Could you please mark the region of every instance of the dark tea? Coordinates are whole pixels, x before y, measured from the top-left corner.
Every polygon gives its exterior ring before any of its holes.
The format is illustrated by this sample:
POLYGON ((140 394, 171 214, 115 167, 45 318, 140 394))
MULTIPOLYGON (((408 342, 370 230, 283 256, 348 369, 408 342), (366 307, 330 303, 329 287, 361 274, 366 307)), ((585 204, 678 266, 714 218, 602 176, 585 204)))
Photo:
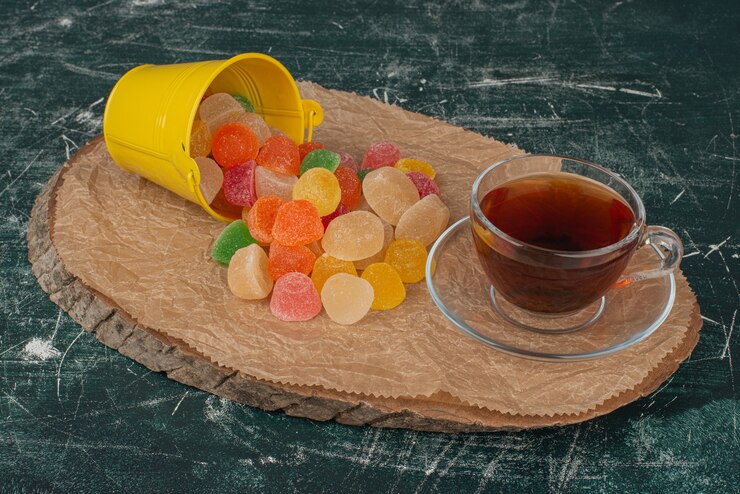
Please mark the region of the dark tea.
POLYGON ((598 249, 617 243, 629 234, 635 223, 635 215, 627 203, 615 192, 600 183, 569 173, 530 175, 504 183, 487 193, 480 202, 481 209, 486 218, 497 228, 520 242, 539 249, 512 249, 510 244, 491 236, 482 239, 480 231, 474 235, 477 249, 484 267, 493 284, 509 301, 522 308, 536 312, 553 313, 572 312, 600 298, 616 281, 630 259, 634 242, 595 265, 591 259, 568 254, 598 249), (560 255, 566 262, 556 267, 545 261, 544 256, 560 255), (546 249, 560 253, 545 252, 540 249, 546 249))

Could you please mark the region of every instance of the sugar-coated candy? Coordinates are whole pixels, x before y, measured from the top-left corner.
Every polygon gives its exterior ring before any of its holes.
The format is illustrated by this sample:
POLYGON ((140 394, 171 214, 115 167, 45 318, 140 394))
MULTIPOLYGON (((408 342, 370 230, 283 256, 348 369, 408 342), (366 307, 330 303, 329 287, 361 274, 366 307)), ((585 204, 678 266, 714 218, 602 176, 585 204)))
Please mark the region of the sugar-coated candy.
POLYGON ((340 167, 344 166, 356 171, 357 170, 357 166, 353 157, 349 153, 342 151, 335 151, 340 157, 340 161, 339 165, 340 167))
POLYGON ((212 258, 224 264, 228 265, 235 252, 240 249, 255 243, 256 241, 251 235, 245 223, 241 220, 235 220, 225 227, 216 239, 212 248, 211 253, 212 258))
POLYGON ((401 217, 396 227, 395 236, 397 239, 406 238, 411 238, 420 241, 425 247, 433 243, 445 229, 448 225, 450 214, 449 210, 437 195, 428 195, 410 207, 401 217))
POLYGON ((224 179, 224 173, 214 160, 201 156, 194 159, 200 173, 200 181, 199 188, 207 204, 211 204, 222 187, 224 179))
POLYGON ((339 166, 334 172, 339 184, 341 192, 341 197, 340 202, 346 206, 349 210, 353 210, 357 205, 360 200, 361 195, 362 185, 354 169, 344 166, 339 166))
POLYGON ((257 137, 251 129, 245 125, 238 122, 230 122, 218 128, 213 136, 212 145, 212 153, 214 158, 218 164, 225 168, 229 168, 254 160, 259 149, 259 145, 257 137))
POLYGON ((423 244, 417 240, 408 238, 394 240, 389 246, 386 252, 385 258, 385 262, 391 265, 398 273, 404 283, 415 283, 424 280, 427 257, 427 252, 423 244))
POLYGON ((277 211, 272 230, 272 236, 275 241, 286 246, 302 246, 321 239, 324 233, 324 228, 318 212, 316 208, 311 202, 304 200, 294 200, 283 203, 277 211))
POLYGON ((436 183, 422 172, 407 172, 406 174, 408 177, 414 184, 419 194, 420 198, 423 198, 429 195, 434 195, 441 196, 440 190, 436 183))
POLYGON ((257 163, 272 171, 286 175, 299 175, 300 169, 300 157, 298 147, 291 139, 285 136, 278 135, 274 135, 267 139, 260 150, 257 159, 257 163))
POLYGON ((394 229, 388 222, 382 222, 384 230, 383 246, 379 252, 365 259, 355 261, 355 265, 358 270, 363 270, 372 264, 384 261, 386 251, 391 242, 394 240, 394 229))
POLYGON ((364 169, 370 168, 374 169, 382 167, 392 167, 400 158, 400 150, 394 143, 381 141, 373 144, 368 148, 364 156, 362 167, 364 169))
POLYGON ((321 217, 321 220, 325 230, 331 221, 337 217, 347 213, 350 211, 344 204, 340 203, 335 210, 335 211, 328 215, 321 217))
POLYGON ((312 251, 303 245, 297 246, 285 246, 275 241, 270 244, 268 260, 268 270, 273 280, 277 280, 282 276, 291 272, 299 272, 308 275, 311 271, 315 262, 316 257, 312 251))
POLYGON ((278 210, 284 203, 283 199, 276 196, 265 196, 258 198, 250 210, 245 209, 245 221, 252 235, 258 242, 265 243, 269 243, 273 241, 272 231, 278 210))
POLYGON ((200 119, 196 119, 193 123, 190 135, 190 155, 192 158, 208 156, 211 152, 211 133, 206 122, 200 119))
POLYGON ((358 172, 358 177, 361 183, 364 182, 365 177, 374 169, 371 168, 367 168, 369 169, 362 169, 359 171, 358 172))
POLYGON ((256 164, 253 160, 248 162, 228 169, 224 172, 223 189, 226 200, 232 204, 244 207, 251 207, 257 199, 255 184, 255 172, 256 164))
POLYGON ((357 276, 357 272, 354 264, 350 261, 344 261, 333 257, 327 254, 324 254, 316 259, 311 274, 311 278, 320 294, 327 279, 338 273, 344 273, 357 276))
POLYGON ((333 275, 325 282, 321 291, 321 299, 324 309, 331 320, 339 324, 348 325, 356 323, 368 313, 373 302, 374 296, 373 288, 368 281, 346 273, 339 273, 333 275))
POLYGON ((430 164, 417 159, 407 158, 402 158, 395 163, 394 167, 397 168, 405 173, 412 172, 420 172, 432 179, 436 177, 436 172, 430 164))
POLYGON ((233 121, 244 124, 252 130, 257 138, 259 146, 262 146, 266 140, 272 136, 269 126, 268 126, 260 115, 256 113, 240 113, 235 117, 233 121))
POLYGON ((374 310, 386 310, 394 308, 401 304, 406 297, 406 291, 400 276, 396 270, 391 265, 384 262, 370 264, 363 272, 361 278, 369 282, 373 288, 374 292, 374 299, 371 308, 374 310))
POLYGON ((306 155, 312 151, 318 149, 324 149, 324 145, 322 143, 315 141, 308 141, 303 143, 298 146, 299 150, 299 154, 301 162, 302 162, 306 155))
POLYGON ((321 217, 333 213, 341 201, 341 190, 336 176, 330 171, 324 168, 312 168, 301 175, 293 190, 293 199, 302 199, 314 203, 321 217))
POLYGON ((282 174, 273 172, 262 166, 257 166, 255 173, 255 185, 258 198, 269 195, 273 195, 279 197, 285 201, 292 201, 292 192, 294 187, 298 180, 296 176, 282 174))
POLYGON ((354 261, 368 258, 381 250, 383 246, 384 228, 380 219, 372 213, 365 211, 353 211, 335 218, 326 229, 322 242, 322 247, 326 253, 341 260, 354 261))
POLYGON ((279 278, 274 285, 270 305, 271 313, 278 319, 284 321, 307 321, 321 313, 322 305, 320 297, 312 281, 307 275, 296 272, 290 272, 279 278))
POLYGON ((233 95, 233 97, 241 106, 244 110, 246 112, 255 112, 255 109, 252 103, 247 97, 240 95, 233 95))
POLYGON ((252 244, 244 248, 238 250, 232 257, 228 268, 227 277, 228 286, 233 294, 241 299, 254 300, 266 298, 272 289, 273 281, 268 270, 268 257, 262 247, 256 244, 252 244))
POLYGON ((363 195, 374 212, 381 218, 392 225, 396 225, 404 212, 419 200, 419 194, 415 186, 405 173, 393 167, 383 167, 372 171, 368 174, 362 184, 363 195))
POLYGON ((200 118, 207 123, 211 134, 214 134, 216 130, 224 124, 233 119, 237 114, 245 112, 237 100, 227 93, 216 93, 205 98, 200 104, 198 113, 200 118))
POLYGON ((307 171, 313 168, 324 168, 332 172, 336 170, 340 162, 340 158, 338 154, 325 149, 317 149, 308 153, 302 160, 300 170, 301 176, 307 171))
POLYGON ((273 136, 286 136, 285 132, 284 132, 280 129, 276 127, 270 127, 270 130, 273 136))

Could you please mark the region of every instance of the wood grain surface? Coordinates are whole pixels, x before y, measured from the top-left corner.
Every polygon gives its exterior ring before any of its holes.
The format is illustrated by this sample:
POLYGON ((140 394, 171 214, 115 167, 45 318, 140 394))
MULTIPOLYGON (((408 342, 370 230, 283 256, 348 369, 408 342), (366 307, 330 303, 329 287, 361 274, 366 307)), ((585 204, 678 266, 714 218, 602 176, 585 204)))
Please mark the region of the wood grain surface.
POLYGON ((740 6, 735 2, 528 1, 486 2, 253 2, 237 5, 214 1, 78 0, 51 2, 10 0, 0 4, 0 262, 0 492, 306 492, 346 490, 376 492, 734 492, 740 481, 737 403, 740 377, 737 370, 740 296, 740 194, 737 141, 740 112, 740 6), (674 228, 683 238, 687 254, 682 267, 698 297, 704 319, 703 334, 693 355, 664 386, 633 404, 585 424, 536 431, 449 435, 319 423, 255 409, 175 383, 102 345, 48 299, 31 272, 26 237, 34 198, 72 152, 100 132, 105 99, 117 79, 134 65, 224 58, 243 51, 266 51, 281 60, 296 77, 383 100, 472 129, 531 151, 576 155, 609 166, 631 182, 645 201, 649 222, 674 228))

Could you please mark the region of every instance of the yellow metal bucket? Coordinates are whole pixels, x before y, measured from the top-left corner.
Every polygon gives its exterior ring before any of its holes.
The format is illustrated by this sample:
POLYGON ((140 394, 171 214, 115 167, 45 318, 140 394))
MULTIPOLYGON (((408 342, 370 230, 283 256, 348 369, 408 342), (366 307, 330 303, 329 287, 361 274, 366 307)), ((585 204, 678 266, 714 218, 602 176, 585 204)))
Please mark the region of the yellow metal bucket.
POLYGON ((260 53, 245 53, 226 60, 164 65, 142 65, 127 72, 117 83, 111 92, 105 110, 103 128, 106 145, 114 161, 122 168, 152 181, 186 199, 201 205, 209 214, 220 220, 229 221, 237 217, 235 211, 215 210, 205 201, 200 190, 200 172, 195 162, 190 156, 190 140, 191 128, 202 98, 206 91, 245 95, 269 126, 278 128, 298 144, 311 139, 314 126, 318 126, 323 120, 323 110, 316 101, 302 100, 294 80, 286 68, 274 58, 260 53))

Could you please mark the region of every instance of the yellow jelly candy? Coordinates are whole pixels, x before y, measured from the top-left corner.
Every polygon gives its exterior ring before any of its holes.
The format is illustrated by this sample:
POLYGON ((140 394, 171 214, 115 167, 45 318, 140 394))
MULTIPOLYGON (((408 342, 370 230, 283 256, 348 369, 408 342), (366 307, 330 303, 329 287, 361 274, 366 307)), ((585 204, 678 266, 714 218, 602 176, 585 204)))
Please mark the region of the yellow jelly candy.
POLYGON ((369 311, 374 299, 374 290, 368 281, 346 273, 338 273, 328 278, 321 291, 321 302, 328 315, 334 322, 344 325, 351 325, 362 319, 369 311))
POLYGON ((394 167, 405 173, 412 172, 414 171, 423 173, 433 180, 436 176, 436 172, 430 164, 420 160, 409 158, 402 158, 395 163, 394 167))
POLYGON ((427 252, 423 244, 417 240, 408 238, 394 240, 390 245, 386 251, 385 262, 395 268, 404 283, 415 283, 424 279, 427 256, 427 252))
POLYGON ((212 137, 207 123, 200 119, 198 119, 193 122, 190 138, 190 155, 192 158, 208 156, 211 152, 211 143, 212 137))
POLYGON ((434 242, 445 229, 449 221, 450 213, 448 208, 437 195, 432 194, 425 197, 410 207, 401 217, 396 227, 395 234, 396 238, 412 238, 418 240, 425 246, 427 246, 434 242))
POLYGON ((371 308, 374 310, 387 310, 396 307, 402 303, 406 296, 406 291, 400 276, 398 272, 389 264, 382 262, 372 264, 365 269, 361 277, 372 285, 374 292, 374 298, 371 308))
POLYGON ((362 183, 363 194, 369 205, 380 218, 392 225, 396 225, 403 213, 420 199, 419 193, 415 185, 404 172, 392 167, 382 167, 369 172, 362 183))
POLYGON ((316 259, 311 275, 311 278, 318 292, 321 293, 323 287, 326 281, 332 276, 338 273, 344 273, 357 276, 357 272, 354 264, 350 261, 344 261, 333 257, 327 254, 324 254, 316 259))
POLYGON ((252 244, 240 249, 232 256, 227 275, 228 286, 233 294, 239 298, 251 300, 263 299, 268 296, 273 287, 273 281, 268 270, 268 257, 263 248, 256 244, 252 244))
POLYGON ((369 265, 380 262, 383 262, 387 248, 394 239, 394 229, 389 223, 383 222, 384 233, 383 246, 379 252, 365 259, 359 260, 355 262, 355 267, 359 270, 366 269, 369 265))
POLYGON ((292 196, 294 200, 303 199, 313 203, 322 217, 330 214, 335 211, 339 204, 341 199, 341 189, 335 175, 330 171, 324 168, 313 168, 302 174, 293 189, 292 196))

